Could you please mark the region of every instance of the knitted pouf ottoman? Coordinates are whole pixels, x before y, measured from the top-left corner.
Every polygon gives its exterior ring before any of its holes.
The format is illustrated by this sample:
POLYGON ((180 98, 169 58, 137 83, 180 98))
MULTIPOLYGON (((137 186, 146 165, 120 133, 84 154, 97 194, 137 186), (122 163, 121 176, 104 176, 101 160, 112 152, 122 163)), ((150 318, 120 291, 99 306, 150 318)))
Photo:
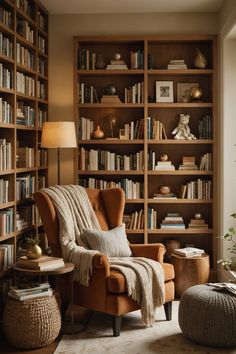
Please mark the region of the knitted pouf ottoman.
POLYGON ((59 334, 61 327, 61 315, 57 300, 55 295, 48 297, 44 297, 23 301, 18 301, 8 297, 4 310, 3 319, 3 327, 6 337, 11 344, 19 348, 29 349, 43 347, 54 341, 59 334))
POLYGON ((181 297, 179 308, 179 324, 182 331, 183 335, 197 343, 212 346, 222 347, 235 346, 236 344, 236 297, 226 292, 215 290, 214 286, 202 285, 196 285, 186 290, 181 297))

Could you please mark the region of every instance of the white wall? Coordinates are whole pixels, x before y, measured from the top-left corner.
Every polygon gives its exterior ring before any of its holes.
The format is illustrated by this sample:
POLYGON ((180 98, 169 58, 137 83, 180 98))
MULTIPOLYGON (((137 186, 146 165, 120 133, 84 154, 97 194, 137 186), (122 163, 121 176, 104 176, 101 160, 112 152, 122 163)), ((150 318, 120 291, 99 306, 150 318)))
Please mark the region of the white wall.
MULTIPOLYGON (((229 227, 236 226, 235 222, 229 215, 236 211, 236 184, 235 180, 236 172, 236 133, 236 103, 235 99, 236 85, 236 1, 227 0, 224 4, 219 17, 220 47, 220 77, 221 81, 220 88, 220 123, 221 127, 220 142, 220 162, 221 160, 220 170, 220 235, 224 235, 229 227)), ((230 258, 230 254, 227 250, 230 244, 221 240, 220 245, 220 254, 221 258, 230 258)), ((221 274, 219 274, 220 280, 223 280, 221 274)))
MULTIPOLYGON (((73 120, 73 36, 86 35, 133 35, 156 34, 216 34, 218 31, 218 18, 217 14, 197 14, 170 14, 158 13, 160 14, 128 14, 108 15, 50 15, 49 42, 49 71, 50 75, 49 86, 49 119, 54 121, 59 120, 73 120)), ((62 151, 62 183, 73 183, 73 152, 66 149, 62 151)), ((49 172, 49 183, 54 184, 57 182, 56 177, 57 173, 56 158, 56 151, 50 153, 49 163, 50 167, 49 172)))

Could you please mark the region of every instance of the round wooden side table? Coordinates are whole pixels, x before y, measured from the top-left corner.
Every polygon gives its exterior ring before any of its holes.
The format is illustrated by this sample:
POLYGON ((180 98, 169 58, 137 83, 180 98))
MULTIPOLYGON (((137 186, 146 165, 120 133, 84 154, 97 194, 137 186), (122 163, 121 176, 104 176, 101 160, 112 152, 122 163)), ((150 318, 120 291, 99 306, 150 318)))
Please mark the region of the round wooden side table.
POLYGON ((12 267, 14 271, 22 272, 26 274, 32 274, 45 276, 46 280, 48 280, 48 276, 59 276, 68 273, 70 273, 70 320, 69 322, 64 320, 62 322, 62 326, 61 330, 63 334, 71 334, 80 332, 84 330, 85 326, 81 325, 80 323, 74 322, 74 315, 73 306, 74 302, 73 295, 73 273, 74 267, 75 267, 73 263, 65 263, 63 267, 45 270, 38 270, 26 268, 15 265, 12 267))
POLYGON ((170 258, 170 263, 173 264, 175 272, 175 277, 174 281, 175 285, 175 293, 176 297, 180 297, 185 290, 192 286, 200 284, 204 284, 208 281, 210 269, 209 255, 205 254, 200 256, 188 257, 183 257, 173 254, 172 254, 170 258))

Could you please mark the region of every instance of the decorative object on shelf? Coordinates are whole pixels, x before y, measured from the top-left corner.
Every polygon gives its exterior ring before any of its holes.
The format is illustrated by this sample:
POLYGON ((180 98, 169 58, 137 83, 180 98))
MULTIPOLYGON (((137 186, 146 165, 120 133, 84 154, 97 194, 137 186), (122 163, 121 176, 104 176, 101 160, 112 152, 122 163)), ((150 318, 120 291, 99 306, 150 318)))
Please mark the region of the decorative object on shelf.
POLYGON ((191 97, 190 96, 190 90, 194 87, 199 87, 199 83, 177 83, 177 102, 183 103, 187 103, 190 102, 191 97))
POLYGON ((159 193, 164 194, 169 194, 171 191, 171 187, 167 185, 163 185, 159 187, 159 193))
MULTIPOLYGON (((227 248, 227 249, 231 255, 232 255, 230 260, 228 259, 221 259, 217 261, 218 264, 222 264, 222 265, 224 269, 236 271, 236 228, 234 227, 230 227, 227 232, 223 237, 220 237, 225 241, 230 242, 230 247, 227 248)), ((236 219, 236 213, 229 215, 235 219, 236 219)))
POLYGON ((38 245, 39 241, 38 239, 31 238, 27 238, 26 240, 27 244, 26 257, 29 259, 36 259, 40 258, 42 254, 42 250, 40 246, 38 245))
POLYGON ((163 162, 168 161, 168 155, 167 154, 163 154, 160 156, 160 160, 163 162))
POLYGON ((196 56, 194 60, 194 66, 199 69, 205 69, 207 66, 207 60, 205 56, 203 54, 199 49, 200 48, 196 48, 196 56))
POLYGON ((117 61, 121 60, 121 54, 117 52, 116 54, 115 52, 114 59, 117 61))
POLYGON ((202 213, 198 212, 196 214, 195 212, 194 218, 198 220, 203 218, 203 217, 202 213))
POLYGON ((42 128, 41 147, 48 148, 57 148, 58 176, 58 183, 60 186, 60 148, 73 148, 77 147, 77 144, 75 128, 75 122, 66 122, 60 121, 58 122, 44 122, 42 128))
POLYGON ((181 112, 178 125, 172 132, 173 135, 175 135, 174 139, 181 140, 194 140, 197 138, 190 132, 189 123, 190 119, 190 115, 188 114, 182 114, 181 112))
POLYGON ((111 84, 110 84, 106 86, 104 91, 105 93, 105 95, 115 95, 117 94, 117 90, 115 85, 111 84))
POLYGON ((193 101, 198 101, 202 98, 203 92, 201 88, 199 87, 192 87, 190 90, 190 100, 193 101))
POLYGON ((95 139, 100 139, 104 138, 104 132, 101 130, 99 125, 98 125, 92 134, 92 138, 95 139))
POLYGON ((173 81, 156 81, 156 102, 173 102, 173 81))
POLYGON ((110 138, 116 139, 114 137, 114 127, 116 126, 118 117, 117 114, 113 113, 111 113, 106 116, 106 120, 108 127, 106 127, 110 130, 111 136, 110 138))
POLYGON ((96 69, 100 69, 101 70, 105 68, 105 64, 106 65, 102 54, 97 54, 96 57, 96 63, 95 65, 96 69))
POLYGON ((163 242, 165 246, 166 250, 166 252, 165 257, 167 261, 169 261, 171 256, 171 255, 175 249, 179 249, 181 246, 181 244, 179 240, 175 239, 168 239, 163 242))

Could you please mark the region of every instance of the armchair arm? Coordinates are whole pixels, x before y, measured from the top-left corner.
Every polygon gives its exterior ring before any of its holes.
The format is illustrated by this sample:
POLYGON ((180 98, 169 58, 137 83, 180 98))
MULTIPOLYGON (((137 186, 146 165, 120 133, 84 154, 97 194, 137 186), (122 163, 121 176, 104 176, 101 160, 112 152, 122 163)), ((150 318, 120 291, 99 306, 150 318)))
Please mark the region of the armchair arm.
POLYGON ((98 253, 100 254, 95 254, 93 257, 93 267, 96 269, 104 270, 105 272, 105 277, 108 277, 110 274, 110 266, 107 257, 105 255, 98 253))
POLYGON ((130 246, 133 256, 138 257, 144 257, 149 258, 158 262, 163 263, 163 258, 166 251, 165 246, 161 243, 157 243, 153 244, 144 244, 146 245, 138 244, 130 244, 130 246))

